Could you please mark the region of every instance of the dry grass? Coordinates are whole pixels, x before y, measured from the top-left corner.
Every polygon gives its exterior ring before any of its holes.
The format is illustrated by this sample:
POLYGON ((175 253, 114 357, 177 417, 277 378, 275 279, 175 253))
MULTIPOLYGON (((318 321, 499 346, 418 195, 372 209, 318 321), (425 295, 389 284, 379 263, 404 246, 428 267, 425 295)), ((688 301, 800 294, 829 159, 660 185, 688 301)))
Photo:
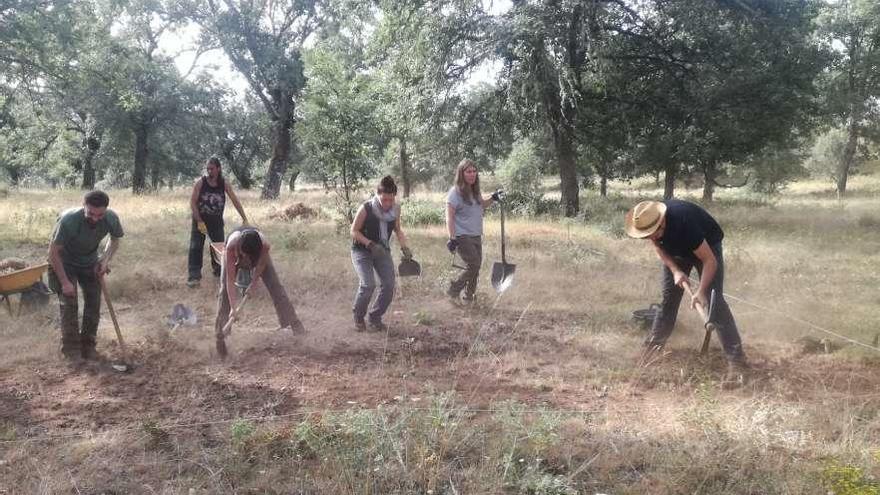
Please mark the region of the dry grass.
MULTIPOLYGON (((387 336, 351 332, 350 307, 355 285, 346 236, 338 234, 328 198, 319 191, 298 192, 277 202, 260 202, 254 193, 242 193, 249 217, 273 239, 273 258, 309 332, 300 338, 280 333, 268 297, 256 297, 229 341, 233 355, 223 364, 213 354, 212 322, 216 295, 208 274, 200 290, 184 286, 189 226, 185 191, 142 197, 113 193, 111 206, 119 213, 127 233, 108 284, 137 368, 132 375, 118 375, 99 367, 67 367, 57 355, 57 305, 15 321, 0 313, 0 443, 0 493, 781 493, 875 493, 880 472, 880 396, 877 392, 878 353, 848 344, 833 353, 804 353, 805 326, 777 314, 783 312, 867 343, 877 331, 876 289, 880 216, 874 196, 880 181, 860 177, 853 181, 854 197, 841 207, 820 184, 797 184, 773 201, 723 191, 710 208, 726 229, 727 291, 766 310, 733 300, 732 306, 756 371, 748 386, 731 392, 720 389, 723 364, 716 342, 708 360, 697 356, 702 331, 695 316, 685 309, 666 356, 648 370, 634 366, 643 332, 629 321, 629 312, 657 300, 659 266, 646 244, 619 238, 620 213, 638 197, 652 197, 656 190, 613 184, 610 199, 584 198, 588 209, 583 220, 515 219, 509 222, 509 261, 517 265, 516 284, 498 299, 487 284, 492 262, 500 260, 497 218, 487 222, 480 304, 472 309, 452 307, 442 297, 451 272, 441 225, 411 226, 407 232, 425 276, 404 281, 389 315, 392 329, 387 336), (165 318, 179 301, 195 309, 200 323, 168 335, 165 318), (297 201, 321 213, 308 219, 276 220, 272 214, 297 201)), ((77 192, 14 191, 0 201, 0 256, 40 260, 57 211, 80 202, 77 192)), ((99 349, 117 357, 109 318, 104 317, 99 332, 99 349)), ((441 207, 442 195, 424 194, 419 208, 441 207)), ((226 230, 238 223, 230 214, 226 230)))

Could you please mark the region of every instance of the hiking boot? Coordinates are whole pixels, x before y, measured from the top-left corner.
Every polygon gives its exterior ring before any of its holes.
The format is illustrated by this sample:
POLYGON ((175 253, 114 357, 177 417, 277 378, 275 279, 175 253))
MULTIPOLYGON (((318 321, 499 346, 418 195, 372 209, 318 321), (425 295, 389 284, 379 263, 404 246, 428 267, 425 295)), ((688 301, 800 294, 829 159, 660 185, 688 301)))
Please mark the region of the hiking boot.
POLYGON ((732 360, 728 362, 727 371, 723 380, 722 385, 722 389, 732 389, 741 387, 745 385, 747 381, 750 368, 746 362, 742 360, 732 360))
POLYGON ((192 288, 198 288, 200 285, 200 279, 191 279, 186 282, 187 287, 192 288))
POLYGON ((387 326, 380 320, 371 320, 369 324, 369 330, 373 332, 384 332, 388 330, 387 326))
POLYGON ((103 356, 97 352, 95 347, 91 346, 86 346, 82 348, 82 358, 86 360, 93 361, 99 361, 103 360, 103 356))
POLYGON ((284 328, 289 328, 293 334, 302 334, 306 333, 305 329, 301 322, 297 320, 294 322, 284 326, 284 328))
POLYGON ((366 324, 364 319, 360 318, 355 318, 354 321, 354 328, 356 332, 365 332, 367 329, 366 324))
POLYGON ((216 350, 220 358, 223 359, 228 355, 228 351, 225 343, 225 339, 221 336, 217 336, 215 346, 216 344, 216 350))
POLYGON ((451 286, 446 292, 447 296, 453 300, 454 301, 459 301, 460 299, 460 290, 458 291, 454 290, 451 286))
POLYGON ((80 347, 62 346, 61 352, 64 358, 69 361, 74 362, 78 362, 82 360, 83 356, 82 351, 80 347))

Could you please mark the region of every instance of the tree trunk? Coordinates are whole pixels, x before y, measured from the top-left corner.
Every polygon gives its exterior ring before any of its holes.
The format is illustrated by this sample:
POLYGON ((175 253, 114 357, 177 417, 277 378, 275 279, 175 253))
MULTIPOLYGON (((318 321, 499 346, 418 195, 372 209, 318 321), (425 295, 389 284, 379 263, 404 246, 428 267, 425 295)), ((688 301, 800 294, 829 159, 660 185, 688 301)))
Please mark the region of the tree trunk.
POLYGON ((81 149, 82 177, 82 189, 94 189, 96 180, 96 173, 94 167, 94 159, 100 149, 103 131, 98 125, 95 119, 91 115, 86 118, 85 125, 85 133, 83 139, 83 145, 81 149))
POLYGON ((859 137, 858 120, 859 116, 851 114, 850 121, 848 128, 848 138, 837 172, 837 183, 836 183, 838 199, 845 199, 846 191, 848 176, 854 159, 859 137))
POLYGON ((714 199, 715 182, 717 175, 717 168, 714 162, 705 165, 703 169, 704 173, 704 182, 702 198, 704 203, 711 203, 714 199))
POLYGON ((664 200, 668 200, 674 198, 674 189, 678 166, 674 163, 669 163, 664 168, 665 172, 664 187, 664 200))
POLYGON ((134 129, 135 139, 134 169, 132 179, 132 189, 134 194, 144 194, 146 191, 146 168, 148 157, 148 150, 147 145, 149 130, 147 125, 141 124, 137 124, 134 129))
POLYGON ((607 178, 603 175, 601 176, 600 177, 600 196, 604 198, 605 197, 607 197, 607 178))
POLYGON ((160 177, 160 168, 158 163, 153 163, 151 170, 151 178, 150 182, 152 191, 159 191, 161 186, 160 177))
POLYGON ((261 199, 275 199, 279 196, 282 181, 287 170, 290 153, 290 141, 291 135, 290 130, 293 124, 295 107, 291 90, 285 88, 278 91, 279 96, 276 102, 278 106, 278 117, 275 123, 273 133, 273 149, 268 170, 265 179, 261 195, 261 199))
POLYGON ((411 184, 409 160, 407 152, 407 141, 406 137, 400 137, 399 162, 401 176, 401 180, 403 187, 403 198, 409 198, 411 190, 411 184))
POLYGON ((300 170, 294 170, 291 174, 288 184, 289 189, 290 193, 295 191, 295 184, 299 174, 300 174, 300 170))

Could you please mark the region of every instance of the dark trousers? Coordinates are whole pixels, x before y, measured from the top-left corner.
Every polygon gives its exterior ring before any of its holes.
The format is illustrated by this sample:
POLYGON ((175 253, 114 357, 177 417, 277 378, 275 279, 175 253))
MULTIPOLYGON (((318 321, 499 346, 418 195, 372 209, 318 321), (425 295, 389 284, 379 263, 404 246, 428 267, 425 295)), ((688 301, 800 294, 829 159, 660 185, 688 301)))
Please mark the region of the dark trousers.
MULTIPOLYGON (((713 288, 715 292, 715 305, 710 320, 717 325, 719 338, 727 358, 736 361, 745 360, 740 336, 733 316, 723 294, 724 267, 722 245, 718 243, 710 246, 717 260, 717 269, 713 280, 710 286, 710 293, 713 288)), ((684 290, 674 284, 674 275, 664 264, 662 272, 662 301, 660 311, 653 323, 651 332, 646 342, 648 346, 663 345, 671 334, 674 326, 684 290)), ((684 273, 689 274, 694 266, 702 276, 702 263, 695 259, 675 257, 674 261, 684 273)))
MULTIPOLYGON (((200 280, 203 261, 203 255, 206 235, 198 231, 197 222, 193 218, 191 229, 191 236, 188 257, 188 280, 200 280)), ((206 225, 208 234, 212 242, 223 242, 225 239, 224 228, 224 224, 222 216, 213 216, 203 215, 203 219, 206 225)), ((209 249, 214 276, 219 275, 221 270, 220 264, 212 250, 209 249)))
POLYGON ((49 286, 58 295, 60 307, 62 353, 77 353, 83 348, 94 348, 96 344, 96 336, 100 318, 101 292, 100 284, 95 271, 96 265, 83 268, 75 267, 65 264, 64 269, 68 279, 82 290, 84 302, 82 325, 78 322, 78 294, 71 297, 65 296, 62 291, 61 284, 57 276, 50 267, 49 272, 49 286))
MULTIPOLYGON (((295 331, 302 331, 302 325, 284 288, 281 284, 272 262, 270 260, 261 276, 263 282, 272 299, 280 326, 284 327, 288 326, 295 331)), ((230 310, 231 312, 227 291, 225 269, 225 265, 220 277, 220 289, 218 299, 218 310, 215 323, 215 331, 218 339, 223 339, 222 329, 228 321, 230 310)))
POLYGON ((466 265, 466 268, 459 277, 451 282, 449 292, 457 296, 463 289, 465 292, 465 299, 473 299, 477 286, 478 279, 482 261, 482 251, 481 236, 457 236, 459 242, 458 253, 466 265))

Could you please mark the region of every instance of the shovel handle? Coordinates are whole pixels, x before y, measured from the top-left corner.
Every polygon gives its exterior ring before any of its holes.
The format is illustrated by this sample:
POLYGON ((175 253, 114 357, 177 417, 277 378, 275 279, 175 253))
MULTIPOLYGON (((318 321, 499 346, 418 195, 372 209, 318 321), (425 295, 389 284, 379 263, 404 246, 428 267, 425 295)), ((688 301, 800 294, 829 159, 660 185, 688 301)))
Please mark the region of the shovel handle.
POLYGON ((117 317, 110 298, 103 275, 99 277, 102 293, 108 308, 118 341, 122 350, 125 351, 125 345, 118 322, 117 317))
MULTIPOLYGON (((700 352, 701 355, 705 355, 708 351, 712 332, 716 330, 717 326, 713 322, 709 321, 710 317, 707 312, 706 309, 701 302, 697 301, 695 306, 704 323, 705 333, 701 347, 700 352)), ((694 295, 689 283, 684 284, 685 289, 692 298, 694 295)))
POLYGON ((235 309, 232 317, 230 317, 224 326, 221 332, 225 336, 230 332, 232 324, 236 319, 239 312, 240 312, 247 300, 250 292, 245 292, 241 300, 235 309))

